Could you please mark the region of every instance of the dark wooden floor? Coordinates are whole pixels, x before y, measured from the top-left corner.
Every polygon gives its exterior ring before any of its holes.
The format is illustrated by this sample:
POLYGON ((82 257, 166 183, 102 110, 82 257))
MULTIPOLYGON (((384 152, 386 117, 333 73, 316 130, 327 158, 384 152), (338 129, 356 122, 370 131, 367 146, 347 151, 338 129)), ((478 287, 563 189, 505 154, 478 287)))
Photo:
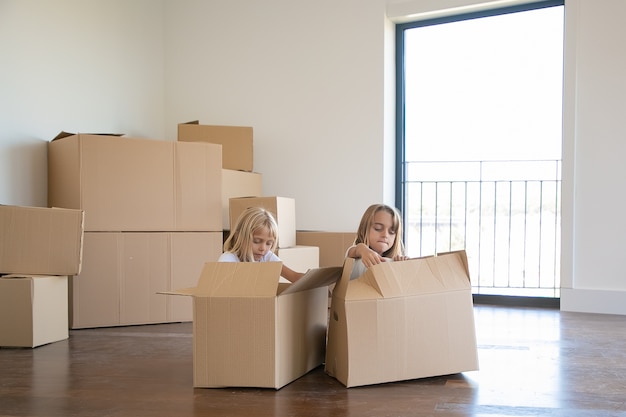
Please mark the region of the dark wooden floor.
POLYGON ((599 315, 561 312, 557 310, 490 306, 475 306, 480 371, 447 376, 347 389, 318 368, 278 391, 267 389, 192 389, 192 340, 190 323, 81 330, 71 331, 70 339, 31 349, 0 349, 0 416, 82 417, 97 416, 117 417, 254 416, 482 416, 552 416, 577 417, 626 416, 626 316, 599 315))

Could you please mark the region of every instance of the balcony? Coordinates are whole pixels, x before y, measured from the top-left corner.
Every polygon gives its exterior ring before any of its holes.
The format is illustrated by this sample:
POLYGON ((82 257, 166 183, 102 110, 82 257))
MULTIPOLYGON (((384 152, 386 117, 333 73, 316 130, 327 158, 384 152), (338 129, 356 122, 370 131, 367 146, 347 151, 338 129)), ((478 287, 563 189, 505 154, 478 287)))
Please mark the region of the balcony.
POLYGON ((414 162, 407 162, 405 166, 406 181, 403 185, 405 196, 405 242, 408 255, 412 257, 431 255, 438 252, 465 249, 468 257, 474 295, 493 295, 560 298, 561 160, 509 161, 414 162))

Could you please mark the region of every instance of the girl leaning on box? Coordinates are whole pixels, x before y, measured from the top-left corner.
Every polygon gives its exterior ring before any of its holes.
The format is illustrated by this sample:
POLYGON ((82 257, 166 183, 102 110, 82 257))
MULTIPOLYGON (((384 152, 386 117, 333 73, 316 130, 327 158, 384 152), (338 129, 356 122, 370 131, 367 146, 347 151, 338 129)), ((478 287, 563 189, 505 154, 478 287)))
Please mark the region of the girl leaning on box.
POLYGON ((402 239, 402 221, 398 210, 391 206, 380 204, 374 204, 367 208, 361 219, 354 244, 346 250, 346 257, 356 258, 350 279, 357 278, 365 272, 368 267, 384 262, 405 260, 409 258, 404 255, 404 247, 402 239))

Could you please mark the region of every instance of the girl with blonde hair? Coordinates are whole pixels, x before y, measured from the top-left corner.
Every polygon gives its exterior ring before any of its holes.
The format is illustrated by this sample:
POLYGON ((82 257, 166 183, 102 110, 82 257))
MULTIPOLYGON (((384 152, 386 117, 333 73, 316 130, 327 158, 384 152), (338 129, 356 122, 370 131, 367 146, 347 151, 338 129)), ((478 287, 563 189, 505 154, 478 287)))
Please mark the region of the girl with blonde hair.
POLYGON ((356 262, 353 270, 352 277, 360 276, 368 267, 387 261, 399 261, 408 259, 404 254, 404 247, 402 239, 402 219, 397 209, 391 206, 383 204, 375 204, 368 207, 362 217, 357 232, 357 236, 354 243, 346 252, 346 257, 357 259, 361 262, 356 262))
MULTIPOLYGON (((278 235, 278 227, 274 218, 270 212, 260 207, 251 207, 244 210, 238 218, 236 224, 224 244, 224 252, 217 261, 222 262, 283 262, 274 252, 278 245, 277 237, 278 235)), ((283 264, 281 272, 281 276, 292 282, 297 280, 304 274, 294 271, 283 264)))

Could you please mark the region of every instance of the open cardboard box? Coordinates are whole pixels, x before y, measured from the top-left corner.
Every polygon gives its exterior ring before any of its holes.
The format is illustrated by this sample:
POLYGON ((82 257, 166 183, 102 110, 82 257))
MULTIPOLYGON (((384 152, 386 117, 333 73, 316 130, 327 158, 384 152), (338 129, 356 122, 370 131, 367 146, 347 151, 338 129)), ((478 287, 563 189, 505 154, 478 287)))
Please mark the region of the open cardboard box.
POLYGON ((255 387, 279 389, 323 363, 328 319, 328 285, 334 283, 341 276, 342 268, 336 267, 311 269, 299 280, 293 284, 280 282, 281 262, 246 263, 208 262, 204 267, 196 287, 169 292, 164 294, 193 296, 193 357, 194 387, 216 388, 221 387, 255 387))
POLYGON ((451 374, 478 369, 478 363, 471 287, 466 255, 464 251, 459 251, 406 261, 382 263, 368 269, 365 274, 353 280, 349 280, 354 260, 349 258, 345 261, 343 274, 333 291, 332 295, 325 371, 347 387, 359 386, 451 374))

